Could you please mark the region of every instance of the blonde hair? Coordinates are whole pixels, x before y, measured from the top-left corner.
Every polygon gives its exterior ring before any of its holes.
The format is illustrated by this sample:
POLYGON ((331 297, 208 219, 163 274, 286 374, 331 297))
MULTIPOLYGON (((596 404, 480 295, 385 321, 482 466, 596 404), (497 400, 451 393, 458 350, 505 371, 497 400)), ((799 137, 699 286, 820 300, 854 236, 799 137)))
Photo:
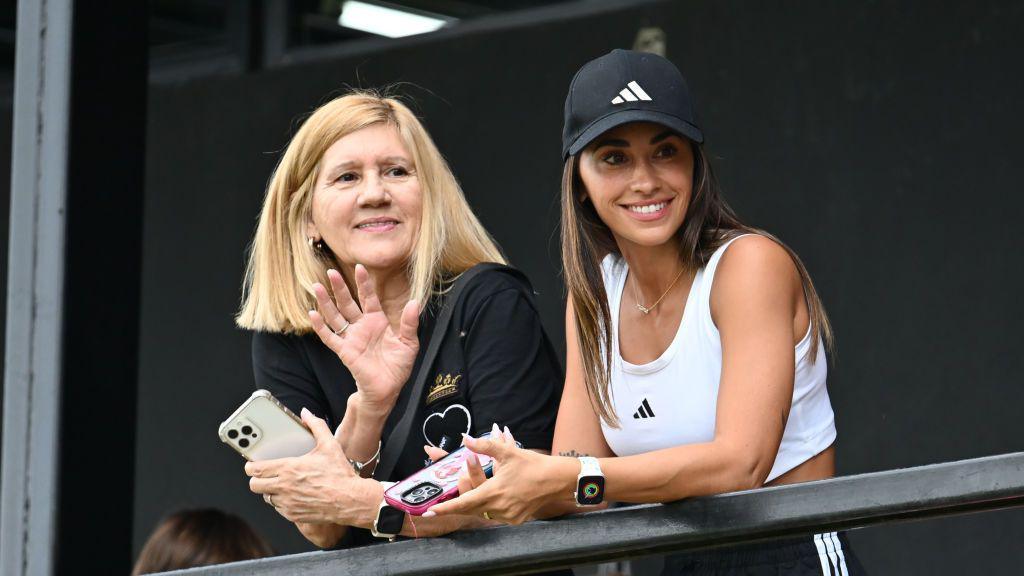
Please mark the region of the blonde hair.
MULTIPOLYGON (((583 201, 580 193, 586 189, 579 175, 579 154, 568 158, 564 164, 561 201, 561 226, 563 270, 569 297, 573 305, 574 321, 587 390, 595 411, 607 426, 618 428, 619 422, 611 399, 610 378, 612 361, 611 316, 601 270, 602 259, 609 253, 620 253, 610 229, 599 217, 592 203, 583 201)), ((760 234, 778 243, 791 257, 799 274, 810 317, 812 343, 809 352, 811 363, 817 360, 819 336, 827 352, 833 352, 833 334, 826 312, 805 266, 795 252, 773 235, 743 223, 723 198, 708 157, 702 146, 691 142, 695 161, 694 194, 677 237, 685 264, 693 269, 704 267, 712 254, 729 239, 748 233, 760 234)))
POLYGON ((315 307, 312 285, 317 282, 328 285, 326 269, 342 267, 330 251, 313 249, 305 236, 306 226, 311 217, 312 200, 324 152, 339 139, 373 125, 384 124, 395 127, 412 158, 423 197, 421 226, 406 268, 411 290, 410 297, 425 305, 431 296, 443 291, 446 284, 466 270, 481 262, 506 263, 503 254, 471 210, 458 183, 440 152, 416 116, 398 100, 369 91, 358 91, 333 99, 312 113, 292 139, 271 177, 250 252, 243 287, 241 310, 235 319, 239 327, 253 330, 303 334, 312 330, 307 311, 315 307))

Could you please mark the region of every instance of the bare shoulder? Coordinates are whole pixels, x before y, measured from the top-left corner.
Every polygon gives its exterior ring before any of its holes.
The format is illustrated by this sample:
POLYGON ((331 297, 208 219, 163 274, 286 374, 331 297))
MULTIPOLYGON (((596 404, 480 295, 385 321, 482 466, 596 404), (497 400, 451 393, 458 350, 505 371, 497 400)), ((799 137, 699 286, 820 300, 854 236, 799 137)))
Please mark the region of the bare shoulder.
POLYGON ((735 240, 728 248, 722 256, 715 274, 717 283, 727 278, 754 280, 765 275, 777 280, 787 276, 799 284, 799 274, 792 258, 787 250, 777 242, 764 236, 752 234, 735 240))
POLYGON ((801 279, 795 263, 787 250, 774 240, 760 235, 750 235, 735 240, 722 256, 715 273, 712 295, 712 300, 756 299, 789 300, 801 291, 801 279))

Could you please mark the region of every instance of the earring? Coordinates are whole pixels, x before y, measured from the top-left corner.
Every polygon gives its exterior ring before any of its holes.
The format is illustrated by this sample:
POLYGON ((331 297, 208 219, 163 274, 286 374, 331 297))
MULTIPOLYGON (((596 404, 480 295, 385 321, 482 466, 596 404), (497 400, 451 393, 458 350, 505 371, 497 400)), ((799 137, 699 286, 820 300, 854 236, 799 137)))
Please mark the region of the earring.
POLYGON ((324 245, 322 239, 315 239, 312 237, 307 237, 307 243, 311 250, 320 251, 324 251, 324 245))

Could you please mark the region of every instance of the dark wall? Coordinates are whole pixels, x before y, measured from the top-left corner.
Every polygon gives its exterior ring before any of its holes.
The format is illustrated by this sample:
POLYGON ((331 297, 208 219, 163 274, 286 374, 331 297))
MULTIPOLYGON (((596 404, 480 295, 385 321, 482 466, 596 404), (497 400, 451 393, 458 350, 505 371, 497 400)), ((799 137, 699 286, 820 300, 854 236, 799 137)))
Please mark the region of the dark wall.
MULTIPOLYGON (((667 32, 669 55, 688 76, 727 197, 745 220, 778 234, 803 257, 822 295, 838 336, 838 362, 831 366, 830 391, 837 416, 839 473, 850 474, 1020 450, 1023 356, 1019 354, 1024 233, 1012 222, 1024 205, 1014 173, 1024 130, 1024 80, 1014 70, 1024 51, 1015 37, 1024 20, 1021 3, 1000 1, 938 7, 929 2, 851 4, 838 2, 781 7, 741 1, 658 4, 499 30, 449 33, 248 76, 207 79, 151 88, 149 110, 135 511, 136 550, 162 513, 183 505, 217 505, 249 518, 283 553, 308 549, 292 529, 247 489, 241 459, 218 442, 215 427, 252 390, 248 335, 232 327, 246 251, 270 171, 302 115, 347 84, 369 86, 411 81, 419 112, 460 179, 475 209, 515 263, 533 278, 550 332, 561 340, 563 310, 556 227, 561 109, 568 81, 578 65, 614 47, 629 47, 639 27, 656 24, 667 32)), ((877 573, 988 573, 1023 561, 1024 514, 1016 511, 854 532, 851 538, 868 568, 877 573)))

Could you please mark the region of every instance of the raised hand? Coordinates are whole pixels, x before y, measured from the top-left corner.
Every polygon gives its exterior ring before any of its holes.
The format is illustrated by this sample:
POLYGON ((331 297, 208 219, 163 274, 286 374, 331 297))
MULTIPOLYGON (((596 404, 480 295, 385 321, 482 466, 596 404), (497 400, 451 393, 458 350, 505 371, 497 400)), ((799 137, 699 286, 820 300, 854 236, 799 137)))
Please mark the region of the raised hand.
POLYGON ((392 328, 376 294, 368 272, 362 265, 356 265, 354 274, 362 309, 355 303, 339 271, 331 270, 327 271, 334 299, 322 284, 316 283, 313 287, 319 310, 311 310, 309 314, 314 330, 322 341, 335 352, 354 377, 363 401, 368 408, 379 408, 389 411, 402 387, 409 377, 419 348, 417 333, 420 309, 417 301, 411 301, 404 307, 397 332, 392 328))

